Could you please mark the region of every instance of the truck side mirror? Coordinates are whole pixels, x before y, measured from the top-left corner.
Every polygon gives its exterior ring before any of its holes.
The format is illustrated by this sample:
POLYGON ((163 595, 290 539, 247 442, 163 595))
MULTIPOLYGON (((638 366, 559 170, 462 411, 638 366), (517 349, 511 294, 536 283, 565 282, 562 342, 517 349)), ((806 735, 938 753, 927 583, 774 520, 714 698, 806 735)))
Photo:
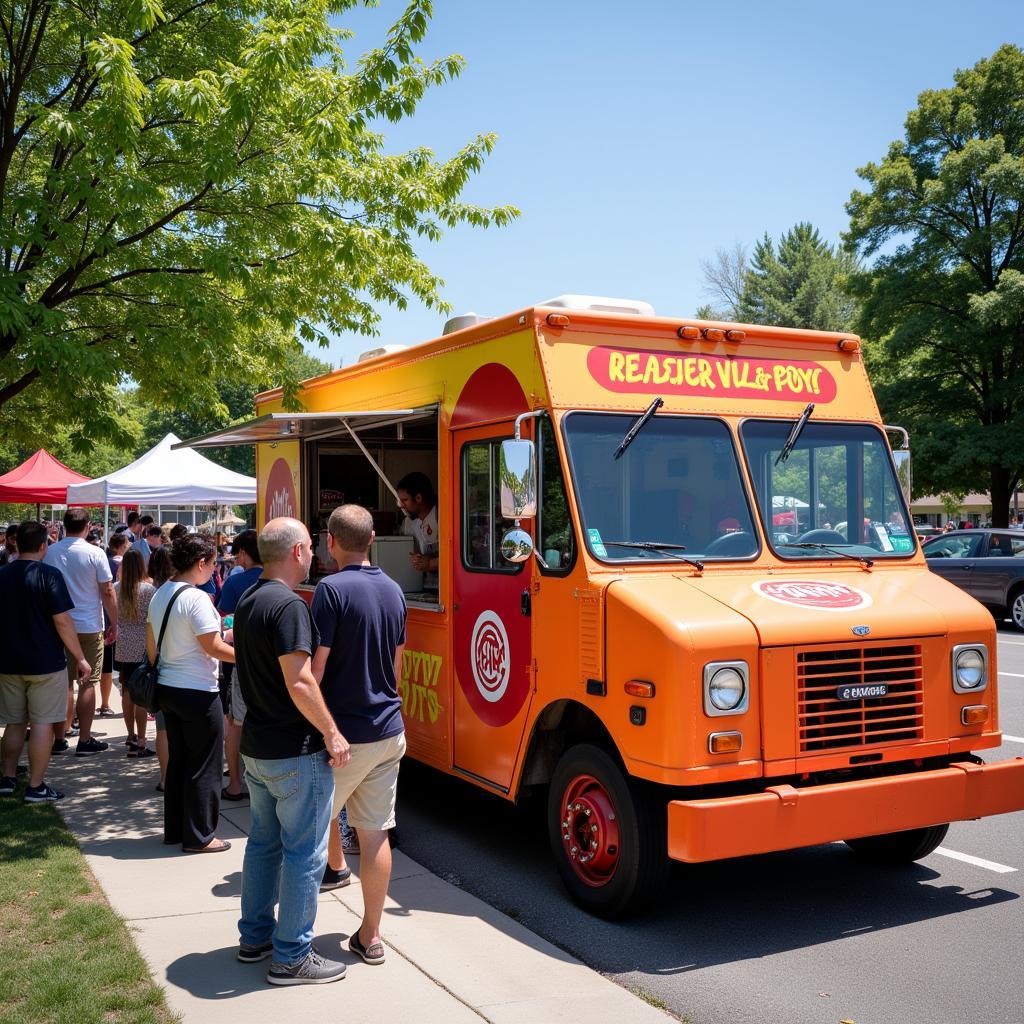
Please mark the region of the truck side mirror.
POLYGON ((517 526, 505 533, 500 542, 500 551, 503 558, 510 563, 517 564, 524 562, 530 558, 534 551, 533 540, 529 533, 517 526))
POLYGON ((535 451, 533 442, 529 440, 506 440, 501 443, 500 458, 500 491, 502 517, 509 519, 532 518, 536 516, 536 494, 535 451))
POLYGON ((895 449, 892 453, 898 480, 902 491, 909 507, 911 500, 912 483, 911 464, 911 454, 909 448, 895 449))

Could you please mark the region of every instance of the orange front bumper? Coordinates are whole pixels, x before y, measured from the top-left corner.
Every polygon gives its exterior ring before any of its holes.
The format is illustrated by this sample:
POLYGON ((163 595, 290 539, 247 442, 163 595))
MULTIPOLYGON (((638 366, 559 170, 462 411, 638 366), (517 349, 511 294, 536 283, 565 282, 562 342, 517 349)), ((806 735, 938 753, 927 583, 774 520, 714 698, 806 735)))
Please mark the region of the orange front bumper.
POLYGON ((673 859, 688 862, 702 862, 795 848, 982 817, 1024 809, 1024 757, 993 764, 956 763, 945 769, 795 789, 788 785, 773 786, 758 794, 686 801, 671 801, 668 805, 668 855, 673 859))

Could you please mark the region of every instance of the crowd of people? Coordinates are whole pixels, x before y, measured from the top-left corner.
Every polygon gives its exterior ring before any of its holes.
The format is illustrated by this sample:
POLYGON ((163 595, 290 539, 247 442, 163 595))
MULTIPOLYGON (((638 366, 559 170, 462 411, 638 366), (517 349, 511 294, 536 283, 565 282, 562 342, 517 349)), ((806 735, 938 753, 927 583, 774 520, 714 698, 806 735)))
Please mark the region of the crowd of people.
POLYGON ((350 884, 346 853, 360 853, 364 915, 349 948, 369 965, 385 962, 380 923, 391 872, 390 831, 394 828, 398 770, 406 745, 397 686, 405 640, 406 604, 400 587, 368 560, 374 536, 372 515, 361 506, 343 505, 330 516, 327 542, 338 571, 320 580, 309 605, 295 591, 309 573, 314 547, 305 525, 292 518, 273 519, 262 531, 244 530, 228 547, 217 537, 132 513, 106 544, 84 509, 68 509, 56 534, 43 523, 28 520, 7 531, 0 575, 0 602, 10 610, 10 641, 0 648, 0 796, 15 795, 18 760, 28 745, 27 803, 54 803, 65 796, 44 779, 51 757, 69 752, 68 739, 77 736, 76 757, 103 754, 111 747, 92 733, 95 719, 118 714, 108 704, 114 672, 119 676, 127 758, 157 758, 163 799, 163 842, 192 855, 227 851, 232 843, 217 836, 222 800, 250 799, 251 829, 244 856, 238 960, 248 963, 272 958, 266 980, 277 985, 320 984, 344 977, 345 964, 325 958, 311 946, 319 892, 350 884), (133 702, 126 681, 146 661, 158 669, 155 716, 133 702), (153 721, 154 748, 146 736, 153 721))

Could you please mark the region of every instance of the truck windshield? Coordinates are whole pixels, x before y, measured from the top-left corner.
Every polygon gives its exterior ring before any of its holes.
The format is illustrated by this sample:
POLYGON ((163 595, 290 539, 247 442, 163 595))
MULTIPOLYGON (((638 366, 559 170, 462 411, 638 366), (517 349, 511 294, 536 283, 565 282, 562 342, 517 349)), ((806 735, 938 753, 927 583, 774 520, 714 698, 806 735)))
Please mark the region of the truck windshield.
POLYGON ((595 557, 608 562, 663 562, 681 566, 680 551, 690 560, 741 559, 756 556, 759 547, 732 437, 726 425, 720 420, 655 413, 617 460, 614 456, 628 430, 637 420, 637 414, 573 412, 564 419, 565 436, 581 514, 584 538, 595 557))
POLYGON ((885 438, 877 428, 866 424, 816 422, 810 418, 787 460, 775 465, 793 422, 749 420, 741 426, 741 437, 753 482, 758 509, 770 544, 785 559, 828 559, 843 555, 872 559, 910 556, 916 545, 885 438))

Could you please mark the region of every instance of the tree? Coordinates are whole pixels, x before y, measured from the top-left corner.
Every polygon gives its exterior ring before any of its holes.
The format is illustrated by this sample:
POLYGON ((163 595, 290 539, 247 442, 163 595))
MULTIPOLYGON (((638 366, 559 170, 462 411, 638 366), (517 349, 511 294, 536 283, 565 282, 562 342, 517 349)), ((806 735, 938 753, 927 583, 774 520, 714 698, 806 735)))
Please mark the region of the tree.
POLYGON ((756 244, 744 277, 743 289, 736 306, 736 319, 747 322, 828 331, 849 331, 855 316, 856 305, 848 290, 847 279, 857 264, 851 254, 824 241, 810 223, 800 222, 780 237, 777 247, 767 234, 756 244))
POLYGON ((712 302, 698 308, 698 319, 736 321, 746 283, 747 271, 747 252, 745 246, 737 242, 731 249, 716 249, 713 259, 700 259, 700 266, 704 280, 704 290, 712 298, 712 302))
POLYGON ((1005 526, 1012 493, 1024 470, 1024 219, 1024 51, 1007 44, 972 68, 955 72, 953 88, 924 91, 906 120, 904 139, 892 143, 882 163, 870 163, 858 172, 870 188, 853 193, 847 207, 851 220, 847 241, 865 257, 876 256, 873 265, 853 280, 863 303, 859 330, 876 342, 867 352, 874 358, 881 405, 912 429, 917 453, 915 483, 934 493, 975 489, 990 491, 994 525, 1005 526))
MULTIPOLYGON (((249 377, 245 382, 225 381, 219 388, 219 400, 218 405, 195 411, 150 408, 147 412, 136 457, 151 448, 171 431, 183 439, 210 433, 228 425, 253 418, 255 414, 255 398, 257 394, 276 385, 276 381, 265 375, 262 379, 249 377)), ((200 454, 230 469, 248 475, 255 475, 255 451, 252 445, 205 448, 200 454)), ((286 374, 289 378, 300 381, 329 372, 332 368, 330 364, 304 354, 292 353, 287 358, 286 374)))
MULTIPOLYGON (((405 306, 411 298, 442 309, 441 284, 415 252, 419 240, 436 240, 447 226, 505 224, 518 213, 513 207, 482 208, 459 201, 461 193, 495 143, 492 135, 480 135, 448 160, 437 160, 428 148, 388 156, 377 124, 413 115, 425 91, 458 76, 464 63, 456 55, 425 64, 413 52, 426 33, 433 0, 412 0, 381 46, 364 54, 350 70, 343 54, 352 34, 331 24, 361 0, 130 0, 8 0, 0 9, 0 410, 20 395, 43 389, 94 437, 114 430, 112 386, 131 377, 155 402, 198 408, 217 402, 220 383, 253 375, 279 378, 297 338, 326 345, 326 331, 372 333, 377 319, 372 300, 405 306)), ((295 380, 285 380, 286 394, 293 402, 295 380)))

